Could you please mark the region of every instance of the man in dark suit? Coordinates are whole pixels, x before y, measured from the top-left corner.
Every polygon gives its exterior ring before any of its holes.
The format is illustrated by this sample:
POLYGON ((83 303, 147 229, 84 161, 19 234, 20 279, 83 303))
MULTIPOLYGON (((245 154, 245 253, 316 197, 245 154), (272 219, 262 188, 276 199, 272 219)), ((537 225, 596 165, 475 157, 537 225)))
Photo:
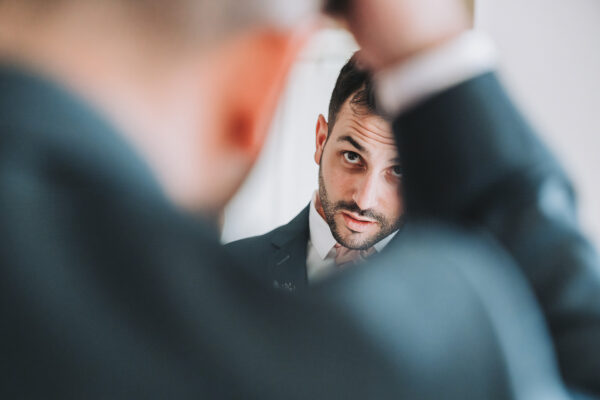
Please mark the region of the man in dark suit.
MULTIPOLYGON (((443 87, 416 108, 399 112, 397 137, 419 153, 408 160, 406 174, 413 183, 407 202, 422 223, 370 268, 353 268, 310 297, 292 296, 265 288, 234 262, 220 246, 211 218, 244 178, 261 142, 253 105, 268 106, 271 79, 281 67, 276 56, 286 52, 280 24, 273 32, 256 13, 227 14, 227 1, 211 4, 200 1, 28 1, 0 2, 0 185, 2 317, 0 394, 2 398, 207 398, 314 399, 321 398, 494 399, 565 398, 554 360, 555 347, 565 382, 578 389, 597 391, 597 311, 592 294, 597 285, 591 253, 570 218, 571 204, 561 203, 542 214, 538 198, 564 192, 567 182, 527 129, 493 77, 473 72, 449 89, 443 87), (428 164, 441 150, 427 142, 441 132, 454 139, 439 164, 428 164), (231 24, 249 23, 257 19, 264 22, 244 36, 219 36, 231 24), (239 93, 226 90, 236 77, 253 78, 261 90, 239 93), (520 196, 506 208, 491 195, 510 187, 520 196), (485 131, 478 146, 484 150, 488 167, 465 145, 485 131), (270 60, 256 77, 242 68, 252 60, 270 60), (430 177, 448 170, 447 176, 423 187, 419 174, 430 177), (561 245, 561 259, 546 256, 546 244, 561 245), (522 215, 532 215, 534 232, 521 230, 522 215), (545 162, 530 175, 531 154, 545 162), (532 286, 547 317, 542 317, 527 285, 532 286), (528 148, 507 154, 507 146, 515 142, 528 148), (450 200, 441 208, 431 198, 444 195, 450 200), (540 178, 555 178, 549 193, 540 178), (477 112, 452 118, 464 108, 477 112), (552 342, 548 338, 545 320, 551 328, 552 342)), ((425 31, 403 32, 404 43, 392 53, 408 58, 420 42, 419 55, 453 44, 465 27, 461 20, 446 13, 425 31)), ((393 12, 394 19, 428 20, 428 0, 393 12)), ((371 46, 372 62, 391 52, 371 46)), ((360 39, 363 23, 354 28, 360 39)))
POLYGON ((395 237, 403 222, 402 218, 401 169, 396 146, 390 124, 378 111, 375 103, 373 82, 369 72, 357 64, 358 52, 343 66, 337 79, 330 100, 328 121, 320 114, 316 126, 316 149, 314 158, 319 167, 318 191, 314 193, 310 204, 288 223, 265 234, 229 243, 226 247, 234 257, 242 261, 249 258, 260 262, 253 264, 253 273, 268 284, 287 290, 301 292, 306 290, 309 283, 314 284, 352 264, 359 264, 371 255, 382 251, 395 237))

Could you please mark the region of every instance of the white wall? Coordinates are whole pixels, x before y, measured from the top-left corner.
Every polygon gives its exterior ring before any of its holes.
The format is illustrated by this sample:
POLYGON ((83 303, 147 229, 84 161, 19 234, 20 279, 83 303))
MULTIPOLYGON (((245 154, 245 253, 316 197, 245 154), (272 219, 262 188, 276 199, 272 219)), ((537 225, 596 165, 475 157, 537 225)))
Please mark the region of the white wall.
POLYGON ((584 227, 592 236, 596 243, 600 244, 600 13, 600 0, 575 0, 563 1, 541 0, 478 0, 476 8, 476 27, 489 33, 499 48, 503 75, 514 96, 546 140, 557 154, 575 182, 580 204, 580 219, 584 227))

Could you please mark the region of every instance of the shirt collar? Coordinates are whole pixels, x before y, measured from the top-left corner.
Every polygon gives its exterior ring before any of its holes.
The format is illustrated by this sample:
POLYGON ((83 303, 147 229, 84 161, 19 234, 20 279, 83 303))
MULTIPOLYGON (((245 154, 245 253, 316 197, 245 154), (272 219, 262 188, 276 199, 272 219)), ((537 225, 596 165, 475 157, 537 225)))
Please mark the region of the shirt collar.
MULTIPOLYGON (((319 256, 323 260, 326 258, 337 242, 334 237, 328 224, 316 209, 316 202, 317 194, 316 190, 312 197, 309 208, 309 221, 310 239, 319 256)), ((373 246, 377 252, 382 251, 385 246, 391 241, 398 232, 396 230, 378 242, 373 246)))

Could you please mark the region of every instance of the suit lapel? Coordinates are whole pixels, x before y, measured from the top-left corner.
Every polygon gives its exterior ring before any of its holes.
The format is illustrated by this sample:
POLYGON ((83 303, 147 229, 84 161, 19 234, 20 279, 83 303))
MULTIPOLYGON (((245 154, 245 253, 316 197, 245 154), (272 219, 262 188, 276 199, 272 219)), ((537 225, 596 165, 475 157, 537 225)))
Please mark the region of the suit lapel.
POLYGON ((299 293, 306 291, 308 286, 306 268, 307 246, 309 235, 309 226, 308 221, 309 209, 307 205, 295 218, 282 228, 272 239, 272 244, 274 247, 274 251, 269 258, 269 274, 274 287, 299 293))

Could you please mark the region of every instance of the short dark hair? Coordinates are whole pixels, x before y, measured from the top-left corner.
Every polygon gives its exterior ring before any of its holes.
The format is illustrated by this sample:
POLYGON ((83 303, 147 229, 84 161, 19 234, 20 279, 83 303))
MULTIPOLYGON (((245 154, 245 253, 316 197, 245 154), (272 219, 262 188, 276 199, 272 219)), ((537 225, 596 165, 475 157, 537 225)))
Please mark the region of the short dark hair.
POLYGON ((328 125, 328 133, 330 133, 336 121, 337 116, 344 103, 350 98, 350 104, 355 113, 359 113, 372 114, 382 116, 378 111, 375 99, 372 75, 369 71, 361 67, 358 63, 357 58, 358 52, 355 52, 341 70, 334 87, 329 104, 328 125))

